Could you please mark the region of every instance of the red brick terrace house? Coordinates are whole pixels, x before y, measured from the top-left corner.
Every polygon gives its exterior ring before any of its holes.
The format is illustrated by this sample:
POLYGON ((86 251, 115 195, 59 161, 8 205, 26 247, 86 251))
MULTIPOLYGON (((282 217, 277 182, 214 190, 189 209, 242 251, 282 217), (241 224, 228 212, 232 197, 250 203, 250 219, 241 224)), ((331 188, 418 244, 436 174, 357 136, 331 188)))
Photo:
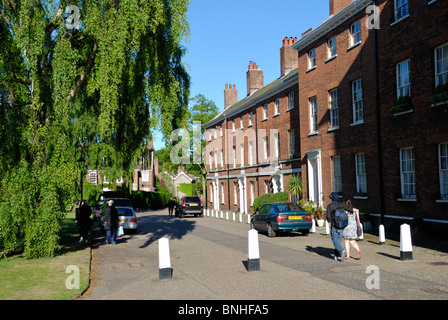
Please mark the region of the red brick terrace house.
POLYGON ((223 111, 205 125, 206 130, 207 202, 209 208, 218 210, 239 211, 244 213, 253 212, 252 205, 254 199, 265 193, 274 193, 285 190, 287 182, 292 173, 300 173, 299 132, 297 53, 291 46, 297 40, 293 38, 284 38, 280 53, 280 77, 264 86, 263 71, 255 62, 250 62, 247 73, 247 97, 239 101, 235 85, 226 84, 224 92, 225 107, 223 111))
POLYGON ((299 77, 300 133, 300 152, 302 175, 308 198, 326 207, 330 201, 328 196, 334 192, 342 194, 345 199, 350 199, 355 206, 385 219, 386 225, 395 228, 404 221, 409 223, 414 217, 422 217, 429 225, 447 226, 448 218, 448 94, 448 84, 448 57, 448 1, 434 0, 380 0, 376 1, 358 0, 330 0, 330 16, 317 27, 306 32, 293 46, 299 53, 298 71, 299 77))

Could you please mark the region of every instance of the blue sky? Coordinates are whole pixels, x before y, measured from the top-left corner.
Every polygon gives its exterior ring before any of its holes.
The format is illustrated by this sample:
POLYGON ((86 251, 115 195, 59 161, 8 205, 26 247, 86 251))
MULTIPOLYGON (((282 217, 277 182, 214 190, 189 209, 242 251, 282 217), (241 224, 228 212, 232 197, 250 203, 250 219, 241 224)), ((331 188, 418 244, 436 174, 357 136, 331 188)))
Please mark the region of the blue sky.
MULTIPOLYGON (((190 0, 190 7, 188 13, 191 34, 185 45, 187 53, 183 60, 191 77, 191 98, 201 93, 208 99, 214 101, 221 112, 223 108, 225 83, 235 84, 238 92, 239 101, 246 96, 246 73, 250 61, 255 61, 263 71, 265 85, 280 77, 280 49, 284 37, 295 37, 300 38, 302 33, 312 27, 316 27, 329 16, 329 0, 279 0, 275 1, 261 0, 190 0)), ((154 142, 156 150, 163 149, 164 145, 160 135, 156 133, 154 142)))

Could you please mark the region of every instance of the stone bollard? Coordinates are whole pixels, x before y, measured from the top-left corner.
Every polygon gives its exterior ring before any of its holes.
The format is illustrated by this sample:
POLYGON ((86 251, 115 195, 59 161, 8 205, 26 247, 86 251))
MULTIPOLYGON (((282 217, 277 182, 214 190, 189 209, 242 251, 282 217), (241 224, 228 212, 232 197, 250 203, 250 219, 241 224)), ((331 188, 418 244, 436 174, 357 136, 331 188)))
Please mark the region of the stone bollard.
POLYGON ((312 223, 311 232, 310 230, 311 234, 315 234, 316 232, 316 224, 314 219, 312 219, 312 223))
POLYGON ((171 266, 170 257, 169 242, 168 238, 162 237, 164 238, 162 238, 158 240, 159 253, 159 279, 163 280, 164 279, 170 279, 172 278, 173 270, 171 266))
POLYGON ((364 224, 360 223, 361 232, 361 236, 359 238, 358 236, 358 241, 363 241, 364 237, 363 225, 364 224))
POLYGON ((235 212, 232 213, 233 217, 233 221, 235 221, 235 212))
POLYGON ((247 217, 247 224, 250 224, 251 220, 251 216, 248 212, 247 217))
POLYGON ((384 225, 380 225, 379 228, 379 244, 381 245, 385 245, 385 230, 384 225))
POLYGON ((226 219, 228 222, 229 218, 229 213, 230 212, 226 211, 226 219))
POLYGON ((242 223, 242 213, 239 213, 239 223, 242 223))
POLYGON ((260 269, 260 257, 259 252, 258 231, 256 230, 252 229, 248 231, 248 257, 247 270, 250 271, 259 271, 260 269))
POLYGON ((220 218, 223 219, 223 211, 220 211, 220 218))
POLYGON ((413 260, 412 245, 410 226, 408 224, 404 224, 400 226, 400 260, 413 260))

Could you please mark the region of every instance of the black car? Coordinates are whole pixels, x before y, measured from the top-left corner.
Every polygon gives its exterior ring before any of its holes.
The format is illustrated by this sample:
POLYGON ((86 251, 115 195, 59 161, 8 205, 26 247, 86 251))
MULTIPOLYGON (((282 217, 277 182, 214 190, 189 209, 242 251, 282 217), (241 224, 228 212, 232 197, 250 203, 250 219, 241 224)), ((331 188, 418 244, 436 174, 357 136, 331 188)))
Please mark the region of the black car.
POLYGON ((195 217, 200 216, 202 217, 203 215, 204 206, 202 201, 201 200, 198 196, 183 196, 177 205, 175 210, 175 214, 176 218, 177 216, 181 218, 186 214, 191 214, 195 216, 195 217))

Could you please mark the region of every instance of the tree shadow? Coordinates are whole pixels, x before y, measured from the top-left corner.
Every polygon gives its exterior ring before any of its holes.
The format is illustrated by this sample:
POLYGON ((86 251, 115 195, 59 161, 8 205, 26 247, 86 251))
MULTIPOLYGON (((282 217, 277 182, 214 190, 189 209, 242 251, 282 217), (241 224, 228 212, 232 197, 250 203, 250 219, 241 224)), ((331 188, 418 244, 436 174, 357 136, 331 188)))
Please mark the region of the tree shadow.
POLYGON ((198 218, 185 218, 181 219, 173 217, 168 216, 156 215, 149 216, 139 217, 139 229, 138 234, 152 234, 149 238, 145 243, 140 246, 140 248, 144 248, 148 246, 154 242, 164 237, 165 237, 171 240, 176 239, 180 239, 190 232, 191 232, 195 229, 196 221, 192 220, 198 218))

